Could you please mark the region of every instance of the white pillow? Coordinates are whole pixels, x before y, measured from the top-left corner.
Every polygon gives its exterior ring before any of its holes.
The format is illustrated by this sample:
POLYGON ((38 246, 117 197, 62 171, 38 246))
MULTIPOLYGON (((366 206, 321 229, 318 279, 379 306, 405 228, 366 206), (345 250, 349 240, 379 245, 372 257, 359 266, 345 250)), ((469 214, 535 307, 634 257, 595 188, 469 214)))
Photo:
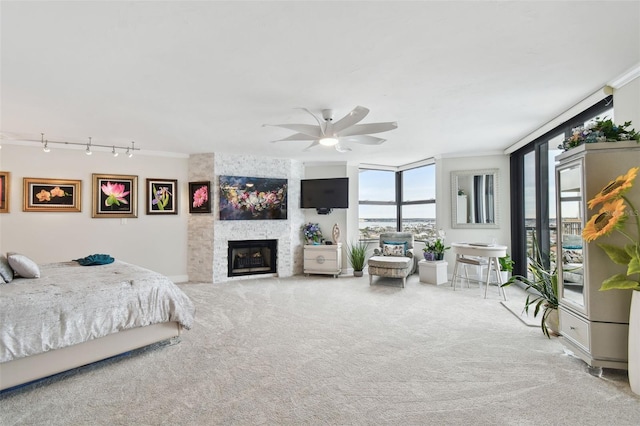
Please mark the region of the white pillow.
POLYGON ((404 245, 396 244, 384 244, 383 249, 383 255, 386 256, 405 256, 404 245))
POLYGON ((9 253, 7 257, 9 264, 13 270, 15 274, 21 277, 26 278, 40 278, 40 271, 38 265, 34 261, 23 255, 15 253, 9 253))
POLYGON ((2 278, 2 282, 0 282, 1 283, 8 283, 12 281, 14 274, 14 273, 9 263, 7 258, 3 255, 0 255, 0 278, 2 278))

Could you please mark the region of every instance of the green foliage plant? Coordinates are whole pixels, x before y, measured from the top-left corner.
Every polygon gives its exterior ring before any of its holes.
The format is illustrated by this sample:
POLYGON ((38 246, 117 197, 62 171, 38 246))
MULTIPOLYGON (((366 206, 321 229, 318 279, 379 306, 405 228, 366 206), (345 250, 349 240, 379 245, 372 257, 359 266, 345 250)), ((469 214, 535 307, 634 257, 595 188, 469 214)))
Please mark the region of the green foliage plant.
POLYGON ((366 254, 369 244, 365 241, 357 241, 347 245, 347 254, 348 260, 351 265, 355 271, 362 271, 366 263, 366 254))
POLYGON ((519 275, 512 276, 506 283, 502 284, 503 287, 519 282, 523 283, 528 294, 525 303, 524 312, 529 313, 529 308, 534 306, 534 317, 537 317, 540 312, 542 312, 541 325, 542 331, 545 336, 550 338, 550 333, 547 325, 547 321, 552 312, 558 309, 559 304, 558 297, 558 271, 556 266, 551 271, 544 265, 540 251, 534 240, 534 255, 529 257, 528 265, 527 269, 531 277, 519 275))
POLYGON ((513 270, 514 262, 508 253, 506 256, 498 258, 501 272, 502 271, 512 272, 513 270))

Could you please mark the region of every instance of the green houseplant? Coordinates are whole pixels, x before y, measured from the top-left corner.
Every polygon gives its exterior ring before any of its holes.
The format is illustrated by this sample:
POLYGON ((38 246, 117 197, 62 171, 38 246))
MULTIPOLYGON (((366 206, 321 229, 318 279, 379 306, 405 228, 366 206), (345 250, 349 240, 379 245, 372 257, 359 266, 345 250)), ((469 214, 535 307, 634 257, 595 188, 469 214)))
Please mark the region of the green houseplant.
POLYGON ((444 238, 437 238, 434 240, 426 241, 423 250, 425 254, 425 260, 431 261, 438 260, 443 260, 445 251, 451 248, 444 245, 444 238))
POLYGON ((534 306, 534 318, 542 311, 541 326, 544 335, 550 338, 551 334, 558 335, 559 328, 558 325, 558 272, 555 266, 552 271, 545 267, 539 250, 534 239, 534 255, 529 257, 528 267, 527 268, 530 276, 514 275, 505 283, 501 285, 505 287, 517 282, 523 283, 528 294, 525 303, 524 312, 528 313, 530 307, 534 306))
POLYGON ((500 272, 502 276, 502 283, 506 282, 509 278, 509 274, 512 273, 515 262, 512 259, 508 253, 506 256, 498 258, 499 264, 500 272))
POLYGON ((348 260, 354 270, 354 276, 363 276, 363 270, 366 263, 366 254, 368 247, 368 243, 364 241, 357 241, 347 245, 347 254, 348 260))

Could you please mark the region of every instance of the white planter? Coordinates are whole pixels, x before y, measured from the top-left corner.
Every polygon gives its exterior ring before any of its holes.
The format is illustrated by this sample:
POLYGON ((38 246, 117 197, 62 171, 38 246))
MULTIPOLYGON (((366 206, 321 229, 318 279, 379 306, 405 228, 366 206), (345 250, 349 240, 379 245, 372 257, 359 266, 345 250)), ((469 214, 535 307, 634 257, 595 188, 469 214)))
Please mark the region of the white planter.
POLYGON ((632 294, 629 323, 628 352, 628 373, 631 390, 636 394, 640 395, 640 291, 634 290, 632 294))

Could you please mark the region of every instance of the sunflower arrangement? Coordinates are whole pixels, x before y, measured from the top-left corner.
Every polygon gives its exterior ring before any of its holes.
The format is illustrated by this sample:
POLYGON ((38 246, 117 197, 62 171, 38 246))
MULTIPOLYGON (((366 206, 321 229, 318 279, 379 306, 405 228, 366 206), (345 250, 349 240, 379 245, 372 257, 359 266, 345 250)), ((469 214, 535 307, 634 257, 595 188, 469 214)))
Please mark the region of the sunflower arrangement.
POLYGON ((583 237, 588 243, 615 231, 619 232, 630 242, 622 247, 609 244, 598 244, 614 263, 627 266, 626 273, 617 274, 605 280, 602 284, 600 290, 619 289, 631 289, 640 291, 640 278, 633 279, 634 274, 640 276, 640 217, 639 213, 625 194, 632 188, 633 182, 640 171, 640 167, 632 167, 626 174, 619 176, 608 184, 588 202, 588 208, 593 209, 602 204, 600 210, 590 218, 583 231, 583 237), (635 236, 629 231, 624 229, 628 218, 634 218, 637 232, 635 236))

